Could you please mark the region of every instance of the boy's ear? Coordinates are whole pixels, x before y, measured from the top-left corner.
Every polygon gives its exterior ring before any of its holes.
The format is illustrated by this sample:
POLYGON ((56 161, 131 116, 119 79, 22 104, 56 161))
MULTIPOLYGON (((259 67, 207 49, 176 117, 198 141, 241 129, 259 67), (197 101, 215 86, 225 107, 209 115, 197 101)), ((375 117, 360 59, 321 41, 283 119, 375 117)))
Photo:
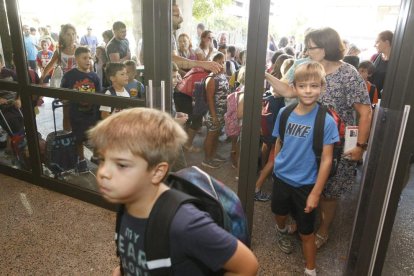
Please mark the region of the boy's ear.
POLYGON ((166 176, 169 170, 169 164, 166 162, 162 162, 158 164, 152 169, 152 183, 154 184, 158 184, 162 182, 166 176))

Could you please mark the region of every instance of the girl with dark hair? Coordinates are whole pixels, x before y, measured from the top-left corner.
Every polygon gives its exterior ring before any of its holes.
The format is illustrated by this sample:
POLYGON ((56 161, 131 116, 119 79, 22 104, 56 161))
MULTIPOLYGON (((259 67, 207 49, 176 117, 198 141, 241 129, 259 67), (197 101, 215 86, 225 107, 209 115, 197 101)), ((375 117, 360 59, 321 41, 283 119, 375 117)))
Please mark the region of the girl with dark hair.
POLYGON ((209 30, 205 30, 201 35, 201 39, 199 47, 195 50, 196 56, 197 56, 197 60, 206 61, 210 60, 214 54, 215 50, 212 41, 213 43, 213 33, 209 30))
MULTIPOLYGON (((70 24, 65 24, 61 26, 61 30, 59 34, 59 42, 57 50, 53 54, 52 58, 45 68, 40 78, 40 83, 42 83, 45 78, 56 66, 60 66, 64 74, 65 73, 72 69, 76 67, 75 55, 77 34, 74 26, 70 24)), ((67 131, 71 131, 71 127, 69 119, 69 110, 66 105, 63 108, 63 129, 67 131)))

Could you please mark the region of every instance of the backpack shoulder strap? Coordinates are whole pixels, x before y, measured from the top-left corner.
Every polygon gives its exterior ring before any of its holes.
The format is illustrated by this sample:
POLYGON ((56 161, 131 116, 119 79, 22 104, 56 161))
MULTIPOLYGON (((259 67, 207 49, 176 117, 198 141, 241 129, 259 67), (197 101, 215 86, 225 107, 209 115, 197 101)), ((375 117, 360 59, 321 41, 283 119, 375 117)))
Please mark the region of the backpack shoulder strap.
POLYGON ((286 130, 287 122, 288 119, 293 110, 297 107, 297 103, 293 104, 292 104, 286 107, 284 111, 282 112, 281 117, 279 123, 279 136, 281 141, 283 142, 284 140, 284 135, 286 130))
POLYGON ((371 103, 373 103, 374 98, 375 94, 376 86, 373 84, 371 84, 369 92, 369 95, 371 103))
POLYGON ((117 96, 116 92, 113 86, 110 86, 108 89, 110 92, 112 96, 117 96))
POLYGON ((151 271, 151 275, 170 275, 171 273, 170 242, 170 229, 171 223, 179 207, 183 204, 189 202, 196 202, 195 198, 177 190, 171 189, 162 194, 157 200, 152 209, 146 226, 144 246, 146 254, 147 264, 148 267, 151 271))
POLYGON ((327 107, 324 106, 319 104, 319 108, 315 119, 313 135, 313 150, 315 154, 317 161, 318 167, 321 158, 323 147, 324 129, 326 113, 327 113, 327 107))

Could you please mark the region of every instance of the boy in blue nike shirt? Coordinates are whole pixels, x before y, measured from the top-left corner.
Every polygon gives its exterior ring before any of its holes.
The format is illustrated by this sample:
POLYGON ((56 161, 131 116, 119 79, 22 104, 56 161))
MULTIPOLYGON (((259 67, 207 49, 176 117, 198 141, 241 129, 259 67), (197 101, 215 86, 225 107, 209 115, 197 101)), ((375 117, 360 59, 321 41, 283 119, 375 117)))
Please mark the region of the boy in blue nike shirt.
POLYGON ((275 152, 276 153, 274 169, 275 181, 273 186, 272 201, 272 211, 275 215, 276 227, 279 247, 283 252, 288 254, 292 252, 293 246, 288 236, 286 220, 289 213, 295 213, 302 244, 306 264, 305 275, 316 275, 315 264, 316 252, 314 228, 315 214, 315 209, 318 205, 321 193, 328 178, 331 169, 333 154, 333 144, 340 140, 336 124, 333 118, 327 114, 325 120, 323 142, 323 147, 319 169, 313 149, 313 135, 316 116, 319 108, 317 101, 326 88, 325 72, 321 64, 311 61, 298 66, 295 71, 293 84, 298 96, 298 104, 287 119, 283 142, 283 147, 279 131, 281 116, 285 108, 281 109, 277 118, 273 132, 273 136, 277 137, 275 152))

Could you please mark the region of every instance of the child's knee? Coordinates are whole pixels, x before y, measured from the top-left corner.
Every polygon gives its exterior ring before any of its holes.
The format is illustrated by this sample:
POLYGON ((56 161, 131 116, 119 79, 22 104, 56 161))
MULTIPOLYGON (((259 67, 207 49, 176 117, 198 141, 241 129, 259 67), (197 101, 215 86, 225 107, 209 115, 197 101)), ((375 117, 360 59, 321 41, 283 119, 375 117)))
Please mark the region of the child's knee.
POLYGON ((301 234, 300 232, 300 235, 302 242, 314 242, 315 240, 315 235, 313 232, 309 234, 301 234))

